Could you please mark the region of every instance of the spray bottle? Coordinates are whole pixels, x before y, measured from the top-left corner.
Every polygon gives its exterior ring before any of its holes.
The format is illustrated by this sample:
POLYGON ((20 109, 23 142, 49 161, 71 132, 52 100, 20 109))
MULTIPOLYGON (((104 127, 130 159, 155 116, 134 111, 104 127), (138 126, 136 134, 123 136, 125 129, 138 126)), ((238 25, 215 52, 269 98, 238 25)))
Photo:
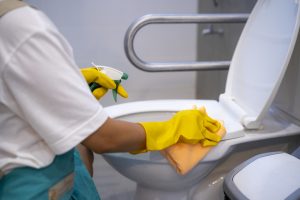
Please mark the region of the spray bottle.
MULTIPOLYGON (((95 65, 97 64, 92 63, 92 64, 96 69, 102 73, 106 74, 106 75, 114 81, 116 85, 116 88, 112 90, 113 98, 115 101, 116 103, 117 99, 117 91, 119 84, 120 86, 121 80, 127 80, 129 75, 121 71, 111 67, 105 66, 95 65)), ((97 83, 94 82, 90 84, 90 88, 92 92, 96 89, 102 86, 97 83)))

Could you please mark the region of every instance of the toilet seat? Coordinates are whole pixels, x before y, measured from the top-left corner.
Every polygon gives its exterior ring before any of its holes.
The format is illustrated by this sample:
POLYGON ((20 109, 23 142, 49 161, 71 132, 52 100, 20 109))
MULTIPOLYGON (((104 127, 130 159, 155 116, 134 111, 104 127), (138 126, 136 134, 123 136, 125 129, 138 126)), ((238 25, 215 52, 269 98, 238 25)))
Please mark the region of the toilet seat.
POLYGON ((264 116, 267 112, 276 94, 289 63, 296 41, 298 35, 300 14, 299 9, 299 2, 294 0, 288 0, 282 1, 274 0, 270 1, 266 0, 259 0, 251 13, 242 33, 234 53, 227 78, 225 93, 220 96, 219 100, 222 105, 236 115, 238 121, 248 129, 258 129, 264 116))

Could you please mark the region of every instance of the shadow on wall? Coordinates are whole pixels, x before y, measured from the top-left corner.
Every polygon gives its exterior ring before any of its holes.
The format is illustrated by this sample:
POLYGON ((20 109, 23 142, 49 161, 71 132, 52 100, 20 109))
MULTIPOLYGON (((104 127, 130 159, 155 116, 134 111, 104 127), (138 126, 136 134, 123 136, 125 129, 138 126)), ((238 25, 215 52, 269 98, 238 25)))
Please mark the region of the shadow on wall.
MULTIPOLYGON (((217 61, 226 60, 230 61, 231 59, 241 32, 244 26, 244 23, 240 23, 232 24, 225 23, 223 24, 206 24, 198 26, 197 57, 198 61, 217 61), (208 30, 213 30, 209 34, 205 34, 208 30)), ((196 79, 196 98, 205 99, 213 99, 218 100, 220 94, 222 94, 225 90, 225 86, 227 75, 227 70, 222 70, 218 71, 201 71, 197 72, 196 79)), ((199 13, 250 13, 254 6, 257 0, 238 0, 216 1, 211 1, 199 0, 198 9, 199 13)))

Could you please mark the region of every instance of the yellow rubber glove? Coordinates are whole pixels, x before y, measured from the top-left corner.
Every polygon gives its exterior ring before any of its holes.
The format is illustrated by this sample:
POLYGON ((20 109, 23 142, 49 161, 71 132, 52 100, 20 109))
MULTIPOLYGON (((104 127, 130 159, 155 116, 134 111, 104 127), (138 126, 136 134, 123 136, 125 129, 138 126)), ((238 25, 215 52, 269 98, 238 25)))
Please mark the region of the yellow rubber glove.
MULTIPOLYGON (((93 94, 98 100, 105 95, 109 88, 110 89, 115 89, 116 87, 116 85, 114 81, 105 74, 98 70, 94 67, 90 67, 86 68, 82 68, 81 71, 81 72, 85 78, 88 84, 90 84, 94 82, 102 86, 96 89, 92 91, 93 94)), ((129 97, 128 96, 128 94, 122 85, 120 84, 117 89, 117 93, 121 96, 125 98, 129 97)))
POLYGON ((189 143, 193 144, 201 142, 203 146, 214 146, 221 140, 220 136, 215 133, 220 129, 221 125, 218 121, 213 119, 207 115, 205 109, 198 110, 194 109, 192 110, 185 110, 177 112, 170 120, 162 122, 141 122, 140 124, 144 127, 146 134, 146 150, 131 152, 134 153, 138 153, 148 151, 157 150, 161 150, 179 142, 189 143))

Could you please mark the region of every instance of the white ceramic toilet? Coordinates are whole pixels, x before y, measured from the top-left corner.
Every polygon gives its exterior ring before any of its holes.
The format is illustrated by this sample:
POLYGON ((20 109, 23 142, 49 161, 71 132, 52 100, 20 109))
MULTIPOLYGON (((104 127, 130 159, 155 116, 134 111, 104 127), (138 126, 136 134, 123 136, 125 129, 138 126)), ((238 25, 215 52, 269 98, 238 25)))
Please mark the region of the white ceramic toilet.
MULTIPOLYGON (((222 175, 218 179, 210 174, 215 170, 223 171, 219 168, 223 161, 235 152, 241 152, 242 147, 251 149, 251 145, 258 151, 278 144, 299 141, 300 133, 300 127, 283 118, 270 114, 269 109, 283 78, 293 52, 298 33, 300 19, 299 2, 294 0, 259 0, 253 10, 247 22, 240 38, 233 57, 228 74, 225 93, 220 95, 219 101, 209 100, 163 100, 136 102, 116 105, 105 108, 111 117, 135 122, 144 121, 159 121, 170 118, 173 112, 185 109, 190 109, 194 106, 205 106, 209 115, 217 119, 223 120, 227 133, 223 141, 210 152, 194 169, 184 176, 178 174, 158 152, 150 152, 137 155, 133 155, 126 153, 119 153, 103 154, 107 162, 120 173, 137 183, 136 199, 150 200, 187 199, 196 199, 195 190, 199 191, 196 186, 205 182, 210 183, 211 188, 207 188, 206 192, 217 193, 203 196, 199 199, 218 199, 215 195, 220 196, 219 189, 214 190, 213 180, 222 180, 222 175)), ((246 154, 257 153, 254 149, 242 155, 247 159, 246 154)), ((226 163, 224 167, 230 168, 234 167, 226 163)))

